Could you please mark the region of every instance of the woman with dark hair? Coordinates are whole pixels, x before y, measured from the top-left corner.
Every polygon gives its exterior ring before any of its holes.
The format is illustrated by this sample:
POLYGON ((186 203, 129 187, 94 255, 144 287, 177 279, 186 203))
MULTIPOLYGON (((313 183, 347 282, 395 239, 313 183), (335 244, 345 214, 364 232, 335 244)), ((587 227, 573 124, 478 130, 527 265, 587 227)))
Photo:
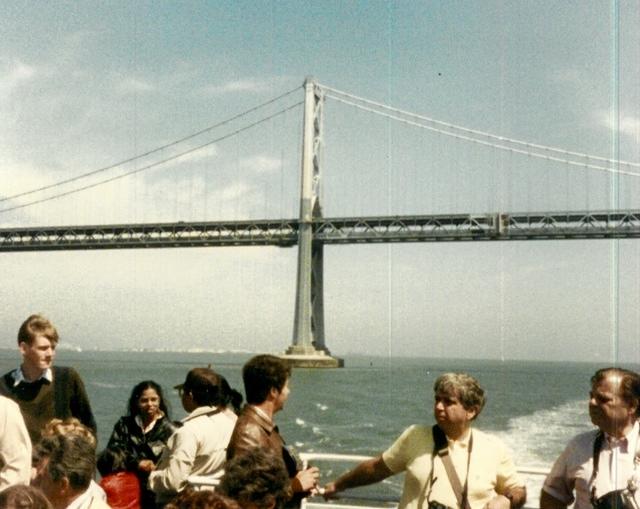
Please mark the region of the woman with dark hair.
POLYGON ((115 425, 106 449, 123 452, 126 469, 135 472, 140 481, 142 508, 155 507, 155 496, 147 487, 148 474, 154 469, 169 438, 177 427, 170 421, 169 410, 160 385, 153 381, 147 380, 137 384, 133 389, 128 404, 128 412, 126 416, 121 417, 115 425))
POLYGON ((187 375, 185 382, 175 387, 179 391, 183 407, 189 414, 182 420, 183 426, 176 431, 170 439, 155 471, 150 474, 149 485, 156 494, 156 502, 161 506, 188 486, 188 477, 193 476, 215 477, 222 474, 226 456, 226 450, 237 419, 233 408, 240 405, 241 397, 239 393, 231 388, 224 378, 209 368, 193 368, 187 375))

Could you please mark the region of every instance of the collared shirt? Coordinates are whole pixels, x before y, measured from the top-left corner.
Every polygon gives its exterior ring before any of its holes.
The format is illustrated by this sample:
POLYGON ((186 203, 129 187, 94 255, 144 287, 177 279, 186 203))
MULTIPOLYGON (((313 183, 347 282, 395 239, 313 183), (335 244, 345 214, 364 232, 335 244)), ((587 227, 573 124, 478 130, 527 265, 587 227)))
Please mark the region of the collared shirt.
POLYGON ((273 422, 272 418, 263 410, 257 406, 253 405, 249 405, 256 413, 272 424, 273 427, 273 422))
MULTIPOLYGON (((431 427, 415 425, 405 430, 392 446, 382 453, 382 458, 386 466, 394 473, 405 472, 405 479, 399 509, 426 509, 432 500, 449 507, 457 507, 457 501, 442 461, 433 455, 433 437, 431 427), (431 478, 432 484, 428 486, 431 478)), ((472 509, 481 509, 497 494, 505 494, 515 487, 524 487, 524 482, 518 475, 510 453, 500 440, 479 430, 473 429, 473 448, 469 468, 468 499, 472 509)), ((466 476, 468 457, 469 435, 457 441, 450 441, 449 446, 452 462, 463 484, 466 476)))
POLYGON ((88 489, 81 494, 81 495, 76 498, 68 505, 66 509, 79 509, 88 507, 91 503, 91 499, 93 498, 92 492, 88 489))
POLYGON ((595 483, 597 496, 601 496, 609 491, 626 487, 628 481, 633 475, 635 471, 635 464, 634 460, 638 442, 638 435, 640 430, 640 426, 637 421, 630 431, 623 437, 618 439, 606 434, 601 448, 598 467, 598 477, 595 483))
POLYGON ((164 412, 159 412, 159 414, 151 421, 149 425, 145 427, 142 419, 139 414, 135 416, 134 419, 136 423, 140 428, 144 434, 149 433, 154 427, 157 422, 164 416, 164 412))
POLYGON ((110 509, 106 502, 106 495, 104 495, 104 491, 92 481, 92 482, 88 488, 68 505, 65 509, 110 509), (100 489, 105 498, 101 498, 100 492, 96 491, 96 487, 100 489))
MULTIPOLYGON (((590 500, 592 484, 591 479, 593 471, 593 445, 599 430, 593 430, 576 436, 570 442, 554 464, 543 485, 543 490, 562 502, 569 505, 575 501, 574 509, 592 509, 590 500)), ((597 498, 611 491, 624 488, 634 473, 634 461, 640 427, 637 421, 631 430, 623 439, 613 440, 609 437, 605 436, 599 455, 598 473, 594 483, 597 498)))
POLYGON ((447 437, 449 453, 453 466, 463 487, 467 476, 467 469, 469 458, 469 446, 471 435, 471 430, 469 429, 459 440, 452 440, 447 437))
POLYGON ((19 367, 13 371, 11 375, 13 379, 13 387, 19 386, 18 385, 23 382, 26 383, 33 383, 39 380, 43 380, 50 384, 53 380, 53 376, 52 369, 48 368, 43 372, 37 380, 29 381, 25 378, 24 374, 21 367, 19 367))

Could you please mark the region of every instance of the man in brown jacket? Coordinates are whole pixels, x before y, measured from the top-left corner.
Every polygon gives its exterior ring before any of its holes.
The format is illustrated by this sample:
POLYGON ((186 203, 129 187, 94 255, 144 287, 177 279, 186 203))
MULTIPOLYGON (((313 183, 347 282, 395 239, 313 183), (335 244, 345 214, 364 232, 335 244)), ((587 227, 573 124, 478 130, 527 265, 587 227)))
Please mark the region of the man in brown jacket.
POLYGON ((292 371, 285 361, 273 355, 258 355, 249 360, 243 368, 243 380, 245 388, 247 404, 237 421, 227 449, 227 460, 256 448, 262 448, 282 457, 291 480, 291 488, 293 492, 293 501, 298 501, 316 488, 319 472, 316 466, 299 471, 296 461, 289 452, 273 421, 273 415, 282 409, 290 393, 288 383, 292 371))

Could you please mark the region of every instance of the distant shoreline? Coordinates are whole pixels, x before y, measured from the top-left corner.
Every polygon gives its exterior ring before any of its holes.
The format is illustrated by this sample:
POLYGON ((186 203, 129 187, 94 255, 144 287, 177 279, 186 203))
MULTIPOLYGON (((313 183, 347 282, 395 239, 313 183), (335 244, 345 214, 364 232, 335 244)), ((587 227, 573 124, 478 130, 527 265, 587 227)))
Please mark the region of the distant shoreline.
MULTIPOLYGON (((404 356, 394 355, 390 356, 374 355, 364 355, 360 353, 338 353, 337 355, 345 359, 345 367, 365 367, 373 362, 372 367, 381 367, 386 360, 395 365, 405 362, 412 364, 419 362, 429 362, 463 364, 488 363, 502 363, 511 365, 528 364, 556 366, 560 365, 575 366, 590 366, 601 367, 614 365, 626 367, 640 371, 640 363, 629 363, 593 360, 587 361, 579 361, 527 359, 508 359, 482 358, 478 357, 470 358, 404 356)), ((103 348, 84 348, 66 345, 62 341, 58 347, 58 355, 64 357, 76 354, 84 355, 93 354, 143 354, 166 355, 201 355, 238 356, 238 362, 242 363, 251 356, 263 353, 270 353, 278 355, 284 352, 266 352, 262 350, 255 351, 240 349, 235 350, 198 348, 176 349, 160 348, 156 349, 146 348, 107 349, 103 348)), ((9 356, 19 359, 18 348, 0 347, 0 359, 5 359, 9 356)))

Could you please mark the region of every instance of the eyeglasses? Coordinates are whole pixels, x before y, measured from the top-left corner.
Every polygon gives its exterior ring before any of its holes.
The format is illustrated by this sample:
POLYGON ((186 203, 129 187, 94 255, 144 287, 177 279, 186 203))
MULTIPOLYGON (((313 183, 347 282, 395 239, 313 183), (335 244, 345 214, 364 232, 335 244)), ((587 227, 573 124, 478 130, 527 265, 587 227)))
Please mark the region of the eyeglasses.
POLYGON ((177 389, 177 390, 179 397, 182 397, 184 395, 185 391, 184 392, 184 387, 181 387, 177 389))

